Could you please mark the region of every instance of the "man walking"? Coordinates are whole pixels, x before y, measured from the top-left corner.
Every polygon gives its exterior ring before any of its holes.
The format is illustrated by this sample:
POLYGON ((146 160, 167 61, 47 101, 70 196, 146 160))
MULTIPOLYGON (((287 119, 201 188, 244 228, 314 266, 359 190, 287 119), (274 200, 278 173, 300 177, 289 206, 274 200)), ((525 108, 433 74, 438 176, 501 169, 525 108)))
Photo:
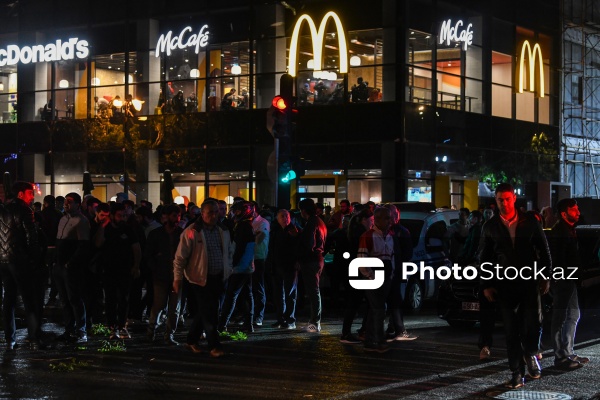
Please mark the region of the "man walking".
POLYGON ((38 237, 34 222, 34 215, 31 207, 34 197, 32 183, 18 181, 13 184, 12 190, 16 197, 0 207, 0 271, 4 288, 3 309, 3 323, 7 350, 12 350, 16 348, 16 338, 15 309, 17 301, 17 291, 21 294, 25 309, 29 344, 32 350, 39 349, 41 316, 37 311, 39 306, 36 302, 35 283, 35 269, 38 264, 41 254, 38 242, 38 237))
POLYGON ((228 229, 217 224, 219 216, 219 209, 216 201, 208 200, 201 205, 201 218, 184 230, 180 238, 180 242, 173 263, 174 280, 173 285, 173 291, 178 294, 181 289, 181 283, 184 275, 190 283, 190 287, 194 294, 198 309, 188 333, 186 343, 186 347, 195 353, 201 353, 201 349, 198 344, 204 328, 210 351, 210 357, 220 357, 224 355, 217 329, 219 309, 219 301, 224 289, 224 281, 231 275, 233 250, 228 229))
POLYGON ((573 350, 577 325, 580 316, 576 280, 565 279, 570 275, 568 267, 581 268, 581 258, 579 252, 577 236, 575 226, 579 219, 580 214, 576 199, 569 198, 560 200, 557 205, 558 212, 560 219, 552 228, 551 245, 554 272, 554 276, 559 277, 559 272, 562 271, 562 279, 554 279, 551 284, 551 289, 553 297, 553 311, 551 329, 551 335, 553 343, 555 358, 554 363, 556 367, 566 370, 575 369, 588 362, 589 358, 576 355, 573 350))
MULTIPOLYGON (((366 339, 364 345, 365 351, 372 351, 382 353, 389 351, 384 334, 385 304, 390 291, 394 266, 394 234, 391 230, 392 222, 391 210, 387 208, 377 208, 374 214, 374 226, 368 231, 362 234, 359 240, 358 258, 377 258, 381 260, 384 266, 384 281, 380 288, 364 290, 369 305, 366 330, 366 339)), ((360 272, 365 278, 371 280, 375 279, 375 271, 369 267, 361 267, 360 272)))
POLYGON ((320 323, 322 310, 321 305, 321 298, 319 282, 324 265, 324 250, 327 233, 327 229, 324 222, 316 215, 316 209, 314 201, 309 198, 299 201, 299 207, 302 217, 306 222, 305 227, 299 235, 298 242, 298 263, 303 280, 306 293, 308 297, 310 305, 310 319, 308 325, 303 329, 307 332, 312 333, 318 333, 321 329, 320 323))
POLYGON ((495 267, 492 279, 481 279, 483 294, 489 302, 498 301, 502 313, 505 329, 509 365, 512 375, 506 386, 512 389, 524 386, 525 364, 531 379, 539 379, 541 375, 541 368, 536 356, 539 352, 541 329, 541 295, 549 292, 549 280, 541 279, 537 282, 532 271, 536 262, 539 268, 546 267, 547 275, 551 272, 551 261, 549 248, 541 226, 534 217, 519 211, 515 208, 516 197, 513 186, 505 182, 497 186, 495 196, 500 214, 494 216, 483 226, 479 249, 480 261, 483 265, 491 265, 495 267), (510 273, 508 269, 516 268, 521 274, 514 279, 507 279, 515 274, 510 273))
POLYGON ((64 202, 65 214, 59 222, 56 245, 57 257, 57 262, 54 269, 55 280, 63 306, 63 315, 65 326, 65 332, 57 338, 66 341, 74 340, 79 343, 87 342, 86 319, 86 312, 82 291, 84 287, 85 269, 88 265, 89 259, 90 225, 87 219, 80 211, 81 203, 81 196, 73 192, 66 195, 64 202))

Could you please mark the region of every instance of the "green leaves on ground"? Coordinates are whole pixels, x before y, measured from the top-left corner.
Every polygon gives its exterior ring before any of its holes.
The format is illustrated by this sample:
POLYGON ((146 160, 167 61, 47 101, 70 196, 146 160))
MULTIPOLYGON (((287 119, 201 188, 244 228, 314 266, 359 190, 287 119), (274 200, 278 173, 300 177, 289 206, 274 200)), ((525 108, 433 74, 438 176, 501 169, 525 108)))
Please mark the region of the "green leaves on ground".
POLYGON ((127 351, 125 346, 124 341, 118 342, 110 342, 105 340, 101 342, 101 346, 98 350, 98 351, 103 353, 114 352, 123 352, 127 351))
POLYGON ((82 361, 78 362, 75 358, 71 358, 70 361, 55 363, 50 363, 49 366, 52 372, 71 372, 81 367, 85 367, 89 365, 89 363, 82 361))

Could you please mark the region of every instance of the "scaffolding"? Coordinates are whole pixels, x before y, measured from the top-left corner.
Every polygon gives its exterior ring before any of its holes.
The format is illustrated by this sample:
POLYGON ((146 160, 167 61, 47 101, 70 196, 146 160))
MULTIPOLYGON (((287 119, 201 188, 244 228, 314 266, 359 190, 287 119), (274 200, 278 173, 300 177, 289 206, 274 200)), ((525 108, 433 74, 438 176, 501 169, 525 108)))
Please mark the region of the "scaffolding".
POLYGON ((562 181, 572 183, 572 197, 600 198, 600 191, 598 179, 600 175, 600 0, 562 0, 563 50, 561 112, 561 173, 562 181))

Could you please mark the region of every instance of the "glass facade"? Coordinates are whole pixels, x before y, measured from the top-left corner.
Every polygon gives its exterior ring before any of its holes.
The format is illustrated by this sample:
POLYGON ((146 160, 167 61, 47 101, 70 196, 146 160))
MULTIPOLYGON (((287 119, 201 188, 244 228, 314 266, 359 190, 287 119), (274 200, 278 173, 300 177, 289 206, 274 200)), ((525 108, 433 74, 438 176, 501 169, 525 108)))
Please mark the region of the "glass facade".
MULTIPOLYGON (((291 32, 298 17, 279 5, 190 12, 187 18, 165 15, 93 24, 88 30, 48 29, 0 35, 0 49, 17 42, 22 47, 84 38, 89 44, 89 56, 55 61, 0 66, 0 115, 4 124, 44 121, 50 125, 50 136, 41 141, 23 137, 20 148, 5 147, 3 154, 44 154, 46 167, 60 165, 57 153, 85 154, 80 167, 92 170, 107 199, 129 179, 130 190, 140 181, 146 196, 160 185, 162 170, 169 169, 182 174, 179 181, 200 180, 180 189, 196 202, 215 189, 222 196, 224 184, 232 188, 228 195, 234 196, 244 190, 268 201, 273 181, 272 139, 265 129, 265 113, 290 62, 291 32), (152 171, 138 172, 144 165, 139 152, 157 152, 152 171), (38 44, 21 38, 37 38, 38 44)), ((403 23, 385 23, 390 4, 377 1, 379 20, 361 21, 336 3, 318 3, 307 9, 318 28, 325 7, 337 8, 346 34, 348 73, 340 72, 340 38, 331 19, 323 32, 321 71, 315 71, 314 41, 306 23, 300 31, 294 89, 299 115, 294 127, 293 162, 301 169, 323 170, 328 180, 332 171, 344 171, 342 180, 336 182, 335 199, 345 194, 362 199, 401 200, 406 197, 431 199, 436 173, 470 177, 481 173, 476 162, 489 159, 495 128, 490 125, 493 118, 541 124, 551 133, 557 124, 557 87, 552 80, 557 55, 553 50, 553 32, 498 19, 481 10, 471 10, 456 4, 416 0, 391 9, 403 23), (520 72, 521 47, 525 41, 540 47, 544 74, 530 82, 531 69, 520 72), (405 181, 389 195, 390 181, 405 181), (514 88, 520 77, 525 83, 521 94, 514 88), (434 159, 445 156, 449 161, 444 166, 434 159), (362 170, 378 172, 361 178, 362 170), (481 121, 477 129, 466 122, 481 121), (541 97, 539 81, 544 83, 541 97)), ((48 191, 57 191, 59 176, 38 176, 48 191)), ((524 151, 519 140, 512 141, 513 151, 524 151)), ((35 135, 32 129, 15 131, 17 135, 35 135)), ((72 174, 73 187, 79 185, 72 174)))

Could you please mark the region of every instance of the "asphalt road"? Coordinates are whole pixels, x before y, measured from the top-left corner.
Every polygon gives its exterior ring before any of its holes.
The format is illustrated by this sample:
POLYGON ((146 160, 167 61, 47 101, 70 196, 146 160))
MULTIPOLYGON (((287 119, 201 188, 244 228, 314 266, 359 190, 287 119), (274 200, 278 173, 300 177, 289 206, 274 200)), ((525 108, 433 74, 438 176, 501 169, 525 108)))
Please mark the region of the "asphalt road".
MULTIPOLYGON (((86 346, 55 343, 47 350, 35 352, 22 347, 13 352, 2 352, 0 374, 0 399, 185 399, 192 398, 213 399, 451 399, 600 399, 600 312, 588 311, 583 315, 576 343, 578 353, 592 358, 591 362, 579 370, 565 373, 554 369, 551 350, 544 351, 542 379, 526 383, 523 389, 511 391, 502 388, 509 376, 501 326, 497 327, 491 361, 479 362, 477 343, 478 329, 458 330, 450 327, 430 311, 405 317, 409 331, 420 336, 416 341, 394 343, 392 351, 382 354, 365 352, 361 345, 340 345, 341 318, 326 311, 321 334, 309 334, 298 331, 281 331, 267 327, 274 321, 270 319, 245 341, 224 341, 226 356, 218 359, 210 358, 207 353, 193 354, 182 346, 174 347, 146 344, 144 340, 145 325, 139 322, 130 328, 133 338, 122 342, 125 351, 101 352, 105 336, 92 336, 86 346)), ((60 326, 48 322, 43 328, 52 335, 60 333, 60 326)), ((187 327, 176 338, 183 342, 187 327)), ((26 329, 18 329, 19 338, 23 339, 26 329)))

